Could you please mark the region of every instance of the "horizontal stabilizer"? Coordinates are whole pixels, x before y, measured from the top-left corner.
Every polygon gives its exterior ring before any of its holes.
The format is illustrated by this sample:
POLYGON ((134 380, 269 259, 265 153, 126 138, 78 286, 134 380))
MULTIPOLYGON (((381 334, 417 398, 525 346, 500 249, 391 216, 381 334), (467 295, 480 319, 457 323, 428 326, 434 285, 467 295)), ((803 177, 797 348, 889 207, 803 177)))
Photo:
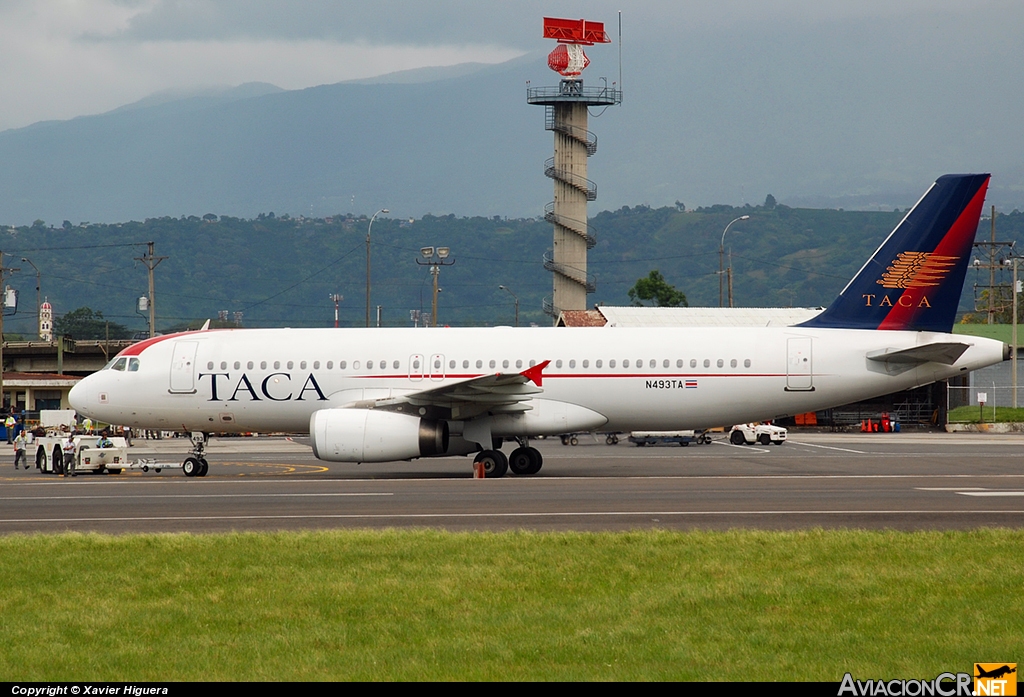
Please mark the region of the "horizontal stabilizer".
POLYGON ((921 364, 929 362, 934 362, 949 365, 953 365, 970 346, 966 344, 957 342, 942 342, 929 344, 901 350, 888 349, 870 353, 867 358, 874 361, 898 364, 921 364))

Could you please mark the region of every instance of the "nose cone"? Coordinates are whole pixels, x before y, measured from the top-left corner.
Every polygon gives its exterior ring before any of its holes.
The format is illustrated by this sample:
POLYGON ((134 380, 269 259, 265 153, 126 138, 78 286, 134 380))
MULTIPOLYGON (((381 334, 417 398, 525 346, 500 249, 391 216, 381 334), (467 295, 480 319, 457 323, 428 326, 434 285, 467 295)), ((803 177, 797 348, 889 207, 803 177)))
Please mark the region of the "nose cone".
POLYGON ((68 397, 69 402, 73 409, 80 413, 87 413, 89 410, 89 401, 87 398, 89 388, 87 384, 91 378, 86 377, 71 388, 68 397))

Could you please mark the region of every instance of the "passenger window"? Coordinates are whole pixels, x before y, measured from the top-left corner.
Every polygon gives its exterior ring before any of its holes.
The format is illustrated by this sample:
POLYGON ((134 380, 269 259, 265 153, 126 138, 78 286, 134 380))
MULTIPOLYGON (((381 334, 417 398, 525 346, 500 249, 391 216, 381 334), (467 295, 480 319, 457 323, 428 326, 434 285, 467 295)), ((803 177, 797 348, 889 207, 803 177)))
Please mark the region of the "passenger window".
POLYGON ((252 370, 254 368, 254 364, 252 361, 248 361, 247 364, 247 368, 248 370, 252 370))
POLYGON ((433 366, 435 370, 439 370, 441 367, 441 361, 440 359, 436 359, 434 360, 434 364, 433 366))
POLYGON ((451 369, 455 369, 456 367, 456 361, 454 360, 450 360, 449 364, 449 368, 451 369))
POLYGON ((748 368, 751 366, 751 362, 750 359, 745 359, 744 362, 744 367, 748 368))
POLYGON ((624 359, 622 363, 622 365, 624 369, 629 368, 630 364, 630 363, 629 359, 624 359))
POLYGON ((613 369, 616 367, 616 361, 615 359, 611 359, 609 362, 609 366, 612 370, 613 369))
POLYGON ((489 367, 493 369, 494 368, 496 367, 496 361, 493 359, 492 358, 489 362, 489 367))
POLYGON ((585 369, 589 367, 589 360, 586 359, 582 361, 582 367, 585 369))
POLYGON ((732 359, 730 363, 730 365, 732 368, 736 368, 738 364, 736 359, 732 359))
POLYGON ((574 369, 576 367, 576 363, 575 359, 570 359, 569 364, 568 364, 570 369, 574 369))
POLYGON ((478 359, 476 362, 476 367, 477 369, 481 369, 483 366, 483 361, 478 359))
POLYGON ((320 368, 320 364, 319 361, 314 361, 313 365, 313 369, 315 370, 320 368))
POLYGON ((413 362, 413 369, 417 372, 420 368, 420 361, 417 357, 413 362))
POLYGON ((137 372, 139 369, 140 363, 138 358, 130 358, 128 366, 128 372, 137 372))
POLYGON ((649 367, 653 369, 657 367, 657 363, 656 359, 651 359, 649 363, 649 367))
POLYGON ((556 362, 556 368, 562 368, 563 364, 563 363, 562 359, 557 359, 556 362))
POLYGON ((515 364, 517 369, 521 369, 522 367, 522 363, 523 363, 521 359, 517 359, 515 364))
POLYGON ((509 361, 510 360, 507 359, 503 360, 502 365, 503 369, 507 369, 509 366, 509 361))
POLYGON ((372 369, 374 364, 372 360, 368 360, 366 364, 366 366, 368 370, 372 369))
POLYGON ((665 368, 669 368, 670 366, 670 361, 667 359, 666 358, 663 362, 663 367, 665 368))
POLYGON ((705 368, 709 368, 710 366, 710 361, 709 359, 705 359, 703 363, 703 365, 705 368))
POLYGON ((328 361, 326 364, 326 368, 329 370, 333 369, 333 363, 332 361, 328 361))
POLYGON ((360 360, 359 362, 358 360, 353 362, 353 369, 355 370, 359 370, 360 366, 360 360))
POLYGON ((275 361, 273 365, 274 366, 274 370, 279 370, 280 368, 280 361, 275 361))
POLYGON ((462 365, 463 369, 468 369, 470 365, 470 364, 469 360, 463 360, 463 364, 462 365))
POLYGON ((235 361, 233 366, 235 370, 239 370, 240 368, 240 362, 236 361, 235 361))
POLYGON ((288 361, 287 364, 287 369, 291 370, 294 366, 294 362, 292 361, 288 361))
POLYGON ((529 367, 534 367, 536 364, 536 360, 532 359, 528 362, 529 367))
POLYGON ((724 365, 724 360, 722 359, 717 359, 717 366, 718 368, 722 368, 724 365))
POLYGON ((677 359, 676 366, 677 368, 681 368, 684 367, 684 363, 683 359, 677 359))
POLYGON ((261 361, 260 365, 260 369, 264 371, 267 367, 267 362, 265 361, 261 361))
POLYGON ((227 368, 227 363, 226 361, 222 361, 220 365, 221 370, 226 370, 227 368))
POLYGON ((692 368, 696 368, 697 366, 697 360, 695 359, 691 359, 690 362, 690 367, 692 368))
POLYGON ((300 368, 301 370, 305 370, 307 365, 307 362, 305 361, 301 361, 300 364, 300 368))
POLYGON ((347 361, 340 361, 339 364, 339 369, 343 370, 347 368, 347 361))
POLYGON ((211 360, 208 364, 207 369, 209 370, 213 370, 214 368, 214 364, 211 360))
POLYGON ((400 366, 400 361, 396 360, 394 360, 393 363, 393 369, 398 370, 400 366))
POLYGON ((601 359, 597 359, 595 363, 596 368, 600 369, 601 368, 603 363, 601 359))

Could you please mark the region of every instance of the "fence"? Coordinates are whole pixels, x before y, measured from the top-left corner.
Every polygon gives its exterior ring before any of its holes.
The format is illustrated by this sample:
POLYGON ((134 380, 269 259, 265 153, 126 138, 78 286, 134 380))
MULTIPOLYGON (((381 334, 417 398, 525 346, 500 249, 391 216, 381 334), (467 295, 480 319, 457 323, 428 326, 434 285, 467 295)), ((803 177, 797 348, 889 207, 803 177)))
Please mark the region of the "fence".
POLYGON ((1024 407, 1024 386, 1015 387, 1004 385, 998 385, 994 382, 988 385, 977 383, 971 386, 955 386, 950 384, 947 388, 949 421, 954 422, 970 420, 976 420, 982 412, 979 406, 979 394, 984 398, 984 419, 989 420, 995 420, 996 408, 1007 408, 1017 406, 1024 407), (971 407, 971 410, 964 410, 963 407, 971 407), (1015 401, 1015 389, 1017 393, 1015 401), (961 410, 954 414, 957 409, 961 410))

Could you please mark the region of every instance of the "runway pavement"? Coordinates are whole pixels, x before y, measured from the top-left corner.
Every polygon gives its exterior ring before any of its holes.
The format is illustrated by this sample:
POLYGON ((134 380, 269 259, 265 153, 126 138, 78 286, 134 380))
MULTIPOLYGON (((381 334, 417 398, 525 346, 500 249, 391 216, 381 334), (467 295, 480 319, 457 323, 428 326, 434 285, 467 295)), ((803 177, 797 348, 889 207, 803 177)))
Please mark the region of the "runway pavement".
MULTIPOLYGON (((538 476, 472 480, 470 457, 365 465, 326 463, 315 460, 305 439, 235 438, 214 440, 208 450, 209 476, 187 479, 179 469, 63 478, 13 468, 13 453, 0 466, 0 533, 68 531, 136 532, 310 529, 349 527, 437 527, 455 530, 591 530, 729 528, 792 529, 814 527, 949 529, 985 526, 1024 527, 1024 436, 985 434, 825 434, 792 432, 785 446, 734 446, 720 439, 709 445, 638 447, 583 438, 579 446, 562 446, 557 440, 535 441, 546 461, 538 476)), ((137 442, 131 456, 180 462, 189 447, 186 439, 137 442)))

